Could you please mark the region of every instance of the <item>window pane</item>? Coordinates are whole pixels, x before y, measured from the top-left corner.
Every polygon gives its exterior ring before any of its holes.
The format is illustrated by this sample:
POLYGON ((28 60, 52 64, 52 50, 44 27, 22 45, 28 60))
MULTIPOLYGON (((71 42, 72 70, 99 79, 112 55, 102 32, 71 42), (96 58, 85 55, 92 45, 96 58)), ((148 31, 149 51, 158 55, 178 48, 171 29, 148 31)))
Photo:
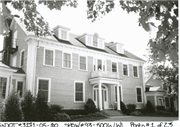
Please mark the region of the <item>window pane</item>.
POLYGON ((99 60, 98 58, 98 71, 99 69, 102 70, 102 60, 99 60))
POLYGON ((45 50, 45 64, 48 65, 53 65, 53 51, 51 50, 45 50))
POLYGON ((76 83, 75 86, 75 101, 83 101, 83 83, 76 83))
POLYGON ((21 54, 21 66, 25 65, 24 64, 24 51, 22 51, 21 54))
POLYGON ((6 90, 7 78, 0 77, 0 94, 1 98, 3 98, 4 99, 6 94, 6 90))
POLYGON ((40 79, 39 82, 38 92, 40 92, 45 98, 47 102, 48 99, 48 92, 49 88, 48 90, 49 86, 49 80, 44 80, 40 79))
POLYGON ((85 70, 86 70, 86 57, 84 57, 80 56, 80 69, 85 70))
POLYGON ((17 91, 20 97, 22 97, 23 87, 23 82, 18 82, 17 87, 17 91))
POLYGON ((64 56, 63 67, 67 67, 70 68, 71 66, 71 55, 66 53, 64 53, 64 56))
POLYGON ((61 38, 63 39, 67 39, 67 32, 63 30, 61 32, 61 38))
POLYGON ((142 101, 141 88, 136 88, 137 92, 137 102, 142 102, 142 101))
POLYGON ((137 71, 137 67, 135 66, 133 66, 134 76, 134 77, 138 77, 137 71))
POLYGON ((112 63, 112 72, 117 72, 117 64, 113 62, 112 63))
POLYGON ((94 101, 96 101, 96 90, 94 90, 94 101))
POLYGON ((127 65, 123 65, 123 73, 124 75, 128 75, 128 72, 127 65))
POLYGON ((93 46, 97 47, 97 35, 94 35, 93 38, 93 46))

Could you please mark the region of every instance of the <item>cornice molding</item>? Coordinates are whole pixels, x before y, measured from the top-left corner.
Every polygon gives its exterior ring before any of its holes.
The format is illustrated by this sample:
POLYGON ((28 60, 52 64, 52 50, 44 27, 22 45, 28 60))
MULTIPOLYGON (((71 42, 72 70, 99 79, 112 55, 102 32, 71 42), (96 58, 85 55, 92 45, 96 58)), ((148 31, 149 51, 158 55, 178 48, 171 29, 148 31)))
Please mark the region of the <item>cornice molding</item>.
MULTIPOLYGON (((53 45, 51 46, 55 46, 62 47, 69 49, 67 48, 72 49, 73 49, 81 51, 90 53, 98 55, 102 55, 108 57, 114 58, 116 59, 128 61, 140 63, 142 65, 146 62, 138 60, 137 60, 123 57, 114 55, 112 54, 105 53, 98 51, 100 52, 92 50, 79 47, 71 45, 63 44, 64 43, 59 43, 54 39, 47 38, 41 37, 38 39, 37 37, 30 35, 32 36, 28 36, 23 40, 27 41, 31 40, 35 41, 39 41, 39 43, 50 45, 49 46, 53 45)), ((58 51, 58 48, 54 48, 57 49, 58 51)), ((40 44, 38 45, 42 46, 40 44)))

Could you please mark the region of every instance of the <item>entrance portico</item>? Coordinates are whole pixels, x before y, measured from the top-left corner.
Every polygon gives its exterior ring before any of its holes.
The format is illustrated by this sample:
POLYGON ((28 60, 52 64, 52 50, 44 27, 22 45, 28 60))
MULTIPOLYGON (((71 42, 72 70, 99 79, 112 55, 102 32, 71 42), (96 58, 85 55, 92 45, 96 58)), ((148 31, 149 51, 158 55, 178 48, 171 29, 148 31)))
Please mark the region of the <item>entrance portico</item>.
MULTIPOLYGON (((96 77, 98 78, 93 78, 89 79, 91 85, 93 85, 93 95, 95 103, 98 109, 99 108, 100 110, 107 109, 109 108, 108 103, 109 103, 108 96, 112 96, 109 94, 108 93, 108 87, 105 87, 107 86, 103 84, 114 85, 118 86, 116 87, 119 88, 120 84, 120 82, 123 80, 119 79, 108 78, 100 77, 96 77)), ((121 110, 120 107, 120 97, 119 93, 120 93, 119 89, 116 89, 117 91, 117 110, 121 110)))

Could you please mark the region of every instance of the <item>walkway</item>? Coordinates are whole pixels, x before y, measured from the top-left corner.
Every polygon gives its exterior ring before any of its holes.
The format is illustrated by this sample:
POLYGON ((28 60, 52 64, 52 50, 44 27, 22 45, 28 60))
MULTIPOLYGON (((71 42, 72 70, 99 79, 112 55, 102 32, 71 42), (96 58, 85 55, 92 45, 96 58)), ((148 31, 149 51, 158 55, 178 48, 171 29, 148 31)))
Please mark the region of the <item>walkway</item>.
POLYGON ((101 121, 177 121, 180 119, 177 117, 156 117, 152 116, 154 117, 146 116, 112 116, 106 119, 98 120, 101 121))

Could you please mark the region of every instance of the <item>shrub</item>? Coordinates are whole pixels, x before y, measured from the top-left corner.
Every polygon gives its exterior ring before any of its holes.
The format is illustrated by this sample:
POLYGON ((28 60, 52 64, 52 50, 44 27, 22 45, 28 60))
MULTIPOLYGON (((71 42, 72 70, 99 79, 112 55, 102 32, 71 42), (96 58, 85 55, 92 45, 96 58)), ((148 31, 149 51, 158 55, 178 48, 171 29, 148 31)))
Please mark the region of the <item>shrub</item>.
POLYGON ((120 107, 123 114, 127 114, 127 112, 128 112, 126 107, 124 103, 121 101, 120 102, 120 107))
POLYGON ((36 114, 35 116, 36 112, 36 109, 33 96, 31 92, 29 90, 27 93, 26 91, 24 98, 21 102, 22 112, 23 110, 24 120, 27 121, 35 121, 36 119, 36 114))
POLYGON ((5 117, 5 121, 22 121, 23 119, 23 115, 20 104, 18 94, 16 92, 12 91, 10 95, 11 96, 8 96, 5 106, 4 117, 5 117))
POLYGON ((59 105, 53 104, 52 105, 51 104, 49 108, 50 110, 50 118, 53 119, 55 114, 60 113, 62 111, 63 107, 59 105))
POLYGON ((95 112, 95 116, 98 117, 104 117, 108 116, 108 114, 102 111, 98 111, 100 112, 95 112))
POLYGON ((168 116, 172 116, 174 114, 171 112, 166 111, 160 110, 156 112, 156 114, 161 115, 168 116))
POLYGON ((136 105, 134 104, 127 104, 127 109, 128 109, 130 113, 135 111, 136 107, 136 105))
POLYGON ((149 112, 154 112, 155 110, 153 106, 149 100, 148 99, 146 106, 146 111, 149 112))
POLYGON ((68 114, 64 113, 59 113, 55 114, 55 115, 53 119, 55 121, 70 121, 71 119, 68 114))
POLYGON ((35 101, 36 108, 37 120, 38 121, 46 121, 50 120, 50 116, 49 107, 46 100, 44 95, 39 92, 35 101))
POLYGON ((164 111, 165 109, 165 107, 163 106, 156 106, 157 111, 164 111))
POLYGON ((90 113, 95 113, 97 111, 96 106, 93 100, 89 98, 84 107, 85 111, 87 114, 90 113))
POLYGON ((131 112, 130 115, 137 116, 139 116, 143 114, 139 111, 133 111, 135 112, 131 112))

